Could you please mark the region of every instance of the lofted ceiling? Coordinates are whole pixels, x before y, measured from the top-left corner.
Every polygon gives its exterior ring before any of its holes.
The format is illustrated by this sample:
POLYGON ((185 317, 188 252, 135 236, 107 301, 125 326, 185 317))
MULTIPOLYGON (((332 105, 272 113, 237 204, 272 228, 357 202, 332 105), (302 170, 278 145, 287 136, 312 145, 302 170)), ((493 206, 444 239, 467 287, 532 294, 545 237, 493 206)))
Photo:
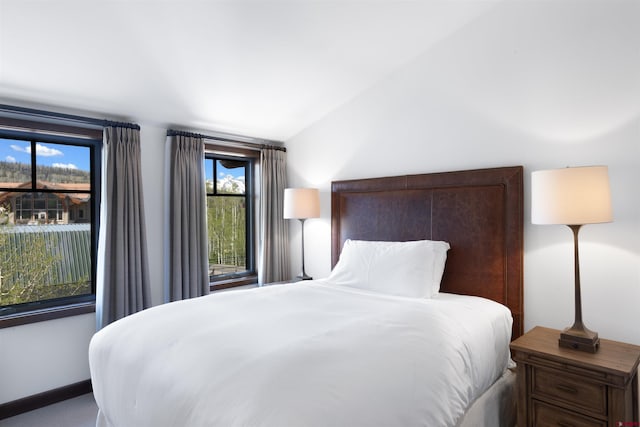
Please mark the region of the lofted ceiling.
POLYGON ((496 2, 485 0, 290 0, 286 1, 102 0, 0 0, 0 101, 48 105, 160 125, 175 125, 198 130, 210 130, 278 140, 286 140, 403 66, 483 13, 496 2))

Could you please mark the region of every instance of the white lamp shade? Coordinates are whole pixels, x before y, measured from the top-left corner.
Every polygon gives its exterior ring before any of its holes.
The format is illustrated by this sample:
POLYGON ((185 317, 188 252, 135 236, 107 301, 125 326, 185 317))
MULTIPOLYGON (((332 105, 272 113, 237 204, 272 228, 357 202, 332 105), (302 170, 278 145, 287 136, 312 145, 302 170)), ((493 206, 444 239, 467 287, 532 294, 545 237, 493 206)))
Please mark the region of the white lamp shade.
POLYGON ((284 219, 297 219, 316 218, 320 216, 320 206, 318 189, 312 188, 289 188, 284 190, 284 219))
POLYGON ((596 223, 611 222, 613 218, 607 166, 590 166, 536 171, 532 173, 531 194, 532 224, 552 224, 579 225, 596 223))

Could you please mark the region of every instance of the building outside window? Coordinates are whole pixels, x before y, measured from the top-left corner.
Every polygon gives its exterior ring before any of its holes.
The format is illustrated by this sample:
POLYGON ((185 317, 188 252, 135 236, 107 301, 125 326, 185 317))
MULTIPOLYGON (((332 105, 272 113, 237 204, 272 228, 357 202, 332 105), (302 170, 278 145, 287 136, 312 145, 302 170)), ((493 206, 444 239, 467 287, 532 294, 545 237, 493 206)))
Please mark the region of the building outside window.
POLYGON ((95 267, 98 218, 97 219, 101 140, 70 134, 8 130, 0 128, 0 319, 7 315, 95 300, 95 267))
POLYGON ((256 275, 253 239, 254 234, 253 195, 253 159, 248 158, 215 154, 207 154, 205 160, 205 172, 206 178, 209 275, 212 285, 225 280, 256 275))

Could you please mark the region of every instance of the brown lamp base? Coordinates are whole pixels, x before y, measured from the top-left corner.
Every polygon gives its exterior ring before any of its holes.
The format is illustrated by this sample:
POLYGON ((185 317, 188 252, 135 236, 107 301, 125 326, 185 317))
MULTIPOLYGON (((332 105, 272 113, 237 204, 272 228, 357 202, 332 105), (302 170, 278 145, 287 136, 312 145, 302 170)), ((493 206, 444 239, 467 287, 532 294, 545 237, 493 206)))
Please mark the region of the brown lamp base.
POLYGON ((584 328, 580 329, 574 327, 567 328, 560 334, 559 345, 561 347, 593 353, 597 352, 599 347, 600 341, 597 333, 584 328))

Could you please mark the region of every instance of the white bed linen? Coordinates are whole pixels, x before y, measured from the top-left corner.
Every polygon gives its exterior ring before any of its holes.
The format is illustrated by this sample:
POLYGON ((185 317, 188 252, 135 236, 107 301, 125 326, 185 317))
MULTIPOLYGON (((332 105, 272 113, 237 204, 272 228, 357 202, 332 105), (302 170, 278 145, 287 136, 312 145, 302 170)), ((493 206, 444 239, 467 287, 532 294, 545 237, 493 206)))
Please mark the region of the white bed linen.
POLYGON ((430 299, 395 297, 317 281, 227 292, 155 307, 113 323, 96 334, 90 344, 89 355, 94 394, 100 410, 97 426, 121 427, 168 426, 363 426, 454 426, 459 422, 467 407, 505 371, 509 358, 508 346, 511 329, 511 314, 505 306, 481 298, 442 294, 430 299))
POLYGON ((457 427, 513 427, 517 426, 517 390, 516 375, 515 371, 510 368, 487 390, 469 407, 460 421, 457 427))

